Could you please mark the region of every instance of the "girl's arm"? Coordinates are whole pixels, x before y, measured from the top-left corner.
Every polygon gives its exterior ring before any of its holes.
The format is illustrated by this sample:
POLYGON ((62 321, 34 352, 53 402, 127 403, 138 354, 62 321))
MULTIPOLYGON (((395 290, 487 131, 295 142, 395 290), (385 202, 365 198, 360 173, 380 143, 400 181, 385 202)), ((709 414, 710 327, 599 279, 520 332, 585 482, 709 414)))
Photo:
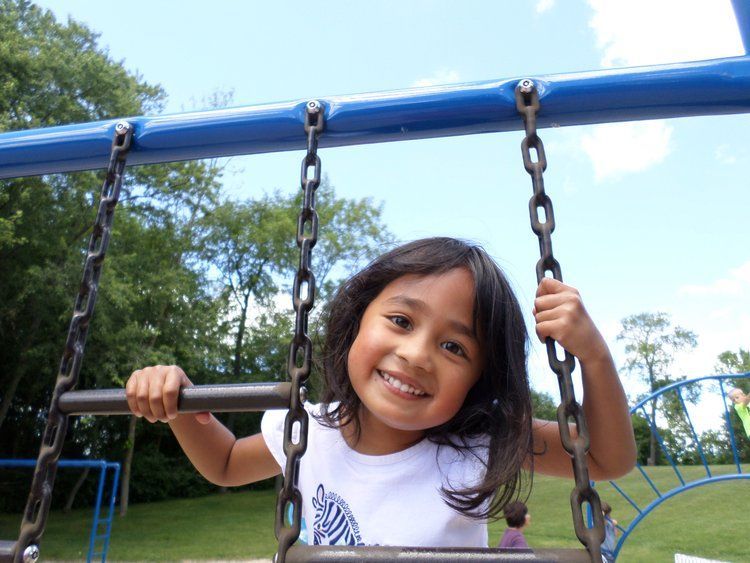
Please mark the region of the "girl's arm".
POLYGON ((179 366, 154 366, 133 372, 126 385, 126 394, 131 411, 137 416, 146 418, 150 422, 162 421, 168 422, 183 450, 196 468, 207 480, 222 486, 238 486, 275 476, 282 471, 268 449, 262 436, 258 434, 237 440, 231 432, 209 413, 177 414, 177 401, 180 388, 193 385, 179 366))
MULTIPOLYGON (((577 290, 554 279, 546 278, 539 284, 534 310, 537 336, 543 341, 548 337, 553 338, 563 347, 578 358, 582 370, 583 392, 583 407, 590 438, 590 449, 588 455, 589 477, 594 480, 614 479, 625 475, 634 467, 636 458, 636 446, 626 397, 619 379, 607 345, 585 309, 577 290)), ((569 477, 573 475, 571 458, 562 447, 557 422, 535 420, 533 424, 534 454, 534 469, 546 474, 569 477)), ((575 425, 571 424, 571 436, 576 437, 575 425)))

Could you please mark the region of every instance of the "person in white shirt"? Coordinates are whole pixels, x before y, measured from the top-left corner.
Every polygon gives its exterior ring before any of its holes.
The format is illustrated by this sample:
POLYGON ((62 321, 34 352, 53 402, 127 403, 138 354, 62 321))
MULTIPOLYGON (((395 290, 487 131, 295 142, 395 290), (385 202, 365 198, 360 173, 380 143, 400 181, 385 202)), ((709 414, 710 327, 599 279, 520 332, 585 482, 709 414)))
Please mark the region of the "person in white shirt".
MULTIPOLYGON (((526 364, 528 337, 520 306, 500 268, 480 246, 451 238, 439 237, 411 242, 387 252, 343 284, 327 308, 326 339, 322 355, 323 387, 319 405, 305 405, 311 416, 307 452, 301 460, 299 483, 309 544, 487 547, 487 520, 501 513, 504 506, 520 496, 527 470, 558 476, 572 476, 570 458, 562 446, 556 422, 533 420, 526 364)), ((539 339, 552 338, 579 359, 583 375, 584 407, 590 433, 589 470, 591 479, 602 480, 624 476, 635 464, 636 450, 626 399, 606 344, 574 288, 547 277, 538 286, 533 313, 539 339)), ((194 466, 209 480, 223 486, 241 485, 278 475, 286 464, 282 444, 284 411, 265 413, 260 434, 238 439, 209 413, 177 414, 178 389, 192 383, 178 366, 154 366, 135 371, 125 386, 131 412, 150 421, 167 421, 194 466)))

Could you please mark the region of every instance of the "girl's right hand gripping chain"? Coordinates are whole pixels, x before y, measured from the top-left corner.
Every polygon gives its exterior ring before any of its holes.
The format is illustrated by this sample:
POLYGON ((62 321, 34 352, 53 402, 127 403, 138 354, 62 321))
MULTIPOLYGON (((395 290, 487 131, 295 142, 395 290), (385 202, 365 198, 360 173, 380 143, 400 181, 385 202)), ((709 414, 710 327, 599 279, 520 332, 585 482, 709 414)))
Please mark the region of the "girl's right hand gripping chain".
MULTIPOLYGON (((134 415, 144 418, 152 423, 157 421, 168 422, 178 417, 178 402, 180 389, 193 385, 181 368, 175 365, 167 366, 157 365, 134 371, 126 383, 126 395, 129 407, 134 415)), ((202 424, 207 424, 211 418, 210 413, 202 412, 194 415, 195 419, 202 424)))

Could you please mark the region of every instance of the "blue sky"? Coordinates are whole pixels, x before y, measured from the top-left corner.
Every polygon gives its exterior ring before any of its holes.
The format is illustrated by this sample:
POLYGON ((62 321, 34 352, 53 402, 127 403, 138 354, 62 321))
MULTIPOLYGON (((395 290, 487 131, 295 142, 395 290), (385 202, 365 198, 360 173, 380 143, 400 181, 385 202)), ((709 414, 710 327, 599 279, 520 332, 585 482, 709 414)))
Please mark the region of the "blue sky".
MULTIPOLYGON (((132 0, 117 4, 92 0, 45 0, 36 2, 64 20, 69 15, 101 33, 100 41, 115 59, 150 82, 162 84, 169 96, 167 114, 203 108, 205 99, 217 91, 231 91, 236 106, 420 86, 724 57, 744 54, 729 0, 585 0, 508 2, 469 0, 458 2, 416 0, 362 2, 321 0, 317 2, 159 1, 132 0)), ((545 186, 554 203, 557 228, 552 242, 566 281, 578 287, 589 310, 612 347, 618 366, 625 358, 616 336, 623 316, 648 311, 666 311, 679 324, 699 334, 699 348, 680 357, 674 373, 695 376, 712 373, 718 352, 750 346, 750 253, 747 230, 750 189, 748 177, 750 116, 739 115, 541 130, 549 162, 545 186)), ((442 233, 472 239, 484 244, 509 274, 527 311, 533 301, 538 244, 530 229, 527 204, 532 188, 520 161, 520 132, 328 149, 321 152, 323 168, 340 195, 383 201, 387 226, 402 240, 442 233)), ((240 198, 274 189, 297 190, 300 152, 232 158, 226 180, 227 189, 240 198)), ((530 365, 535 387, 557 394, 554 376, 546 368, 541 345, 536 347, 530 365)), ((624 377, 625 387, 633 395, 642 389, 632 378, 624 377)))

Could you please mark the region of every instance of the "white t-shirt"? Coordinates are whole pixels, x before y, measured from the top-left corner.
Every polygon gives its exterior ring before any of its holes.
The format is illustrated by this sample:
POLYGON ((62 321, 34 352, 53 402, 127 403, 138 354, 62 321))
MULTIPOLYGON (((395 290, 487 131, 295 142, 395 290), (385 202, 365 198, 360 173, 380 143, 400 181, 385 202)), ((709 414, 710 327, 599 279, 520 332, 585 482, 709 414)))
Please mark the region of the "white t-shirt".
MULTIPOLYGON (((438 547, 488 547, 487 525, 485 521, 468 518, 447 505, 440 494, 441 487, 446 485, 454 489, 480 482, 485 470, 483 463, 472 454, 460 452, 450 447, 439 447, 426 439, 405 450, 392 454, 377 456, 360 454, 348 447, 339 430, 320 425, 312 415, 321 412, 322 405, 308 404, 304 405, 310 416, 307 450, 300 462, 299 486, 303 499, 302 515, 309 545, 380 545, 438 547)), ((283 449, 283 429, 286 410, 266 411, 261 424, 263 437, 270 451, 284 471, 286 461, 283 449)))

